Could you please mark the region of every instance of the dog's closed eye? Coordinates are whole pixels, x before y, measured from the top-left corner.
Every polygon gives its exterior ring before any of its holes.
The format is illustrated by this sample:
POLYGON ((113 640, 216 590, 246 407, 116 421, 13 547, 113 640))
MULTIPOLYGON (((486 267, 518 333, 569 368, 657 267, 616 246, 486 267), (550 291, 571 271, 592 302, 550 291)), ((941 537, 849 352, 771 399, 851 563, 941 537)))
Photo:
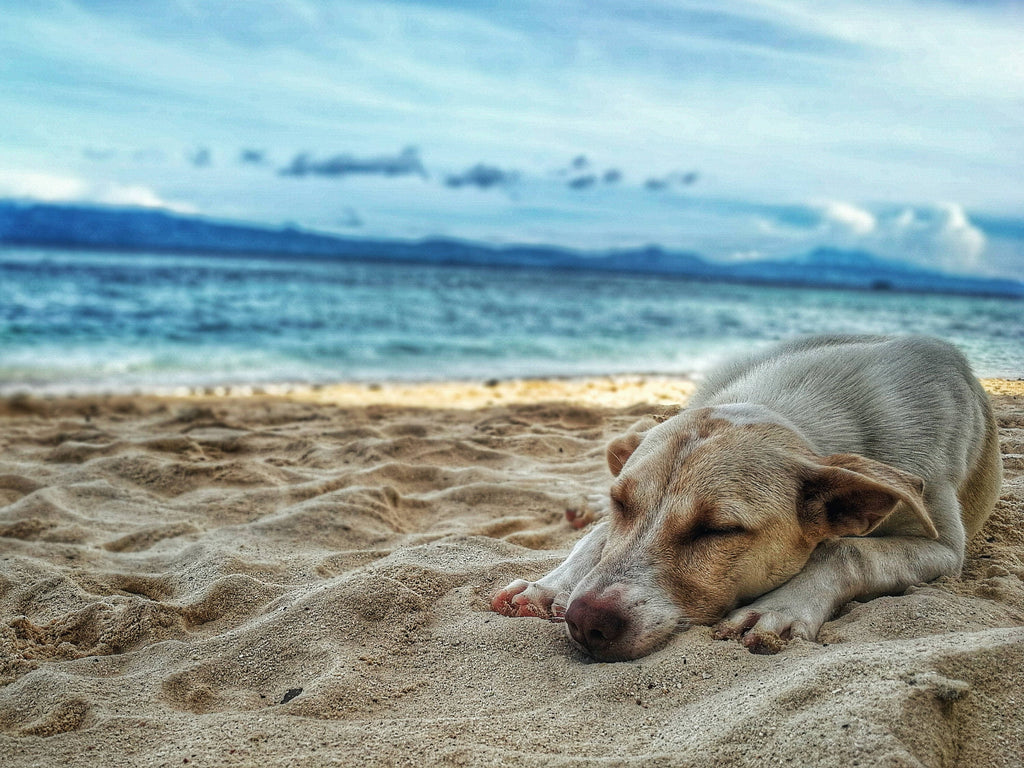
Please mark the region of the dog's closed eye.
POLYGON ((611 500, 611 509, 613 514, 625 520, 630 520, 636 516, 635 510, 627 500, 612 495, 611 500))
POLYGON ((634 483, 627 478, 623 478, 613 485, 610 492, 611 508, 613 514, 625 519, 630 519, 636 516, 637 512, 635 505, 631 502, 634 490, 634 483))
POLYGON ((693 541, 700 539, 722 539, 739 536, 750 532, 736 520, 734 513, 717 501, 705 499, 699 499, 694 507, 689 518, 690 523, 683 533, 682 539, 693 541))
POLYGON ((724 536, 747 533, 747 529, 741 526, 735 525, 729 526, 718 526, 706 527, 702 530, 703 535, 716 536, 724 536))
POLYGON ((686 538, 691 540, 734 537, 748 533, 748 529, 738 525, 711 523, 713 524, 702 523, 693 527, 687 534, 686 538))

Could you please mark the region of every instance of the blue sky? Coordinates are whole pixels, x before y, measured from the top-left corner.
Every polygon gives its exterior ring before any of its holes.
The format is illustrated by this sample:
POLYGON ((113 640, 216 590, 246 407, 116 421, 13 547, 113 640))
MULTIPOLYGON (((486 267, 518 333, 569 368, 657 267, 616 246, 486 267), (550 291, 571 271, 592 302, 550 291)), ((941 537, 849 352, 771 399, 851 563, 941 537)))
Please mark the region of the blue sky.
POLYGON ((542 242, 597 249, 655 243, 724 260, 797 255, 822 245, 869 250, 880 255, 964 272, 1024 275, 1024 5, 1010 2, 790 2, 693 2, 588 0, 552 2, 365 2, 150 0, 0 0, 0 197, 139 205, 270 224, 290 223, 359 236, 419 237, 438 234, 501 242, 542 242))

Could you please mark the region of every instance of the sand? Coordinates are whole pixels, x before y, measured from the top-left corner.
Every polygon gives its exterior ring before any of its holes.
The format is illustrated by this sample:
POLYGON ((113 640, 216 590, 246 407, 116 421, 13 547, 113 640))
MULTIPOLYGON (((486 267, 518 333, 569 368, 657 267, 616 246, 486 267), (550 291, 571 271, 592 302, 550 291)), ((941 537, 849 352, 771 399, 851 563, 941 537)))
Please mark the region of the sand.
POLYGON ((1024 384, 988 381, 998 413, 1006 479, 997 511, 970 548, 964 575, 844 608, 813 643, 795 640, 775 656, 754 655, 698 626, 645 659, 615 664, 590 663, 569 647, 560 624, 496 616, 487 606, 495 590, 517 576, 536 577, 558 563, 580 534, 564 518, 607 491, 604 443, 645 413, 671 413, 692 389, 690 383, 637 376, 587 381, 332 387, 273 396, 243 392, 208 398, 115 397, 44 400, 22 397, 0 403, 0 755, 4 766, 106 766, 429 765, 514 766, 602 765, 1021 766, 1024 754, 1024 384))

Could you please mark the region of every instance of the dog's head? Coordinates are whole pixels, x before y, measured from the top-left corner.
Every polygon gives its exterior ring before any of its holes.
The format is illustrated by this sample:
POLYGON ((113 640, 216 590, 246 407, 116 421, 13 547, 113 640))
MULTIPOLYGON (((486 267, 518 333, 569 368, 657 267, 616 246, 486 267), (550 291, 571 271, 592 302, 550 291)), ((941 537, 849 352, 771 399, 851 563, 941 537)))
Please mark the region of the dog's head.
POLYGON ((801 570, 817 543, 829 537, 865 535, 875 529, 901 502, 919 518, 928 535, 937 535, 920 499, 924 482, 910 473, 854 454, 817 457, 793 429, 726 408, 706 408, 685 412, 656 426, 645 425, 611 442, 606 453, 612 475, 610 532, 599 563, 571 593, 564 616, 571 638, 580 648, 602 661, 636 658, 650 653, 680 627, 714 623, 733 608, 777 587, 801 570))

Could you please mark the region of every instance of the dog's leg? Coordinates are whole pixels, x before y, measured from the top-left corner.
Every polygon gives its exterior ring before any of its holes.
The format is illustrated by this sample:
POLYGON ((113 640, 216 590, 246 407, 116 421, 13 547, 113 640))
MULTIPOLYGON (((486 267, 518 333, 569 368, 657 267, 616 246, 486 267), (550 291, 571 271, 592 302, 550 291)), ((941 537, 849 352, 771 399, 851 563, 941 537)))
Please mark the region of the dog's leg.
POLYGON ((716 628, 716 637, 738 639, 753 652, 774 653, 781 649, 783 640, 795 637, 814 640, 821 626, 843 605, 853 599, 900 593, 912 585, 959 572, 963 558, 965 533, 959 518, 959 504, 953 491, 934 490, 927 502, 930 510, 944 509, 945 514, 935 514, 936 521, 942 520, 940 540, 911 536, 849 537, 825 540, 819 544, 802 570, 786 583, 727 616, 716 628))
POLYGON ((575 545, 567 559, 552 571, 534 583, 521 579, 514 581, 499 592, 492 601, 492 610, 508 616, 549 618, 563 615, 566 607, 565 603, 573 589, 599 562, 608 534, 610 524, 606 521, 597 525, 575 545))

